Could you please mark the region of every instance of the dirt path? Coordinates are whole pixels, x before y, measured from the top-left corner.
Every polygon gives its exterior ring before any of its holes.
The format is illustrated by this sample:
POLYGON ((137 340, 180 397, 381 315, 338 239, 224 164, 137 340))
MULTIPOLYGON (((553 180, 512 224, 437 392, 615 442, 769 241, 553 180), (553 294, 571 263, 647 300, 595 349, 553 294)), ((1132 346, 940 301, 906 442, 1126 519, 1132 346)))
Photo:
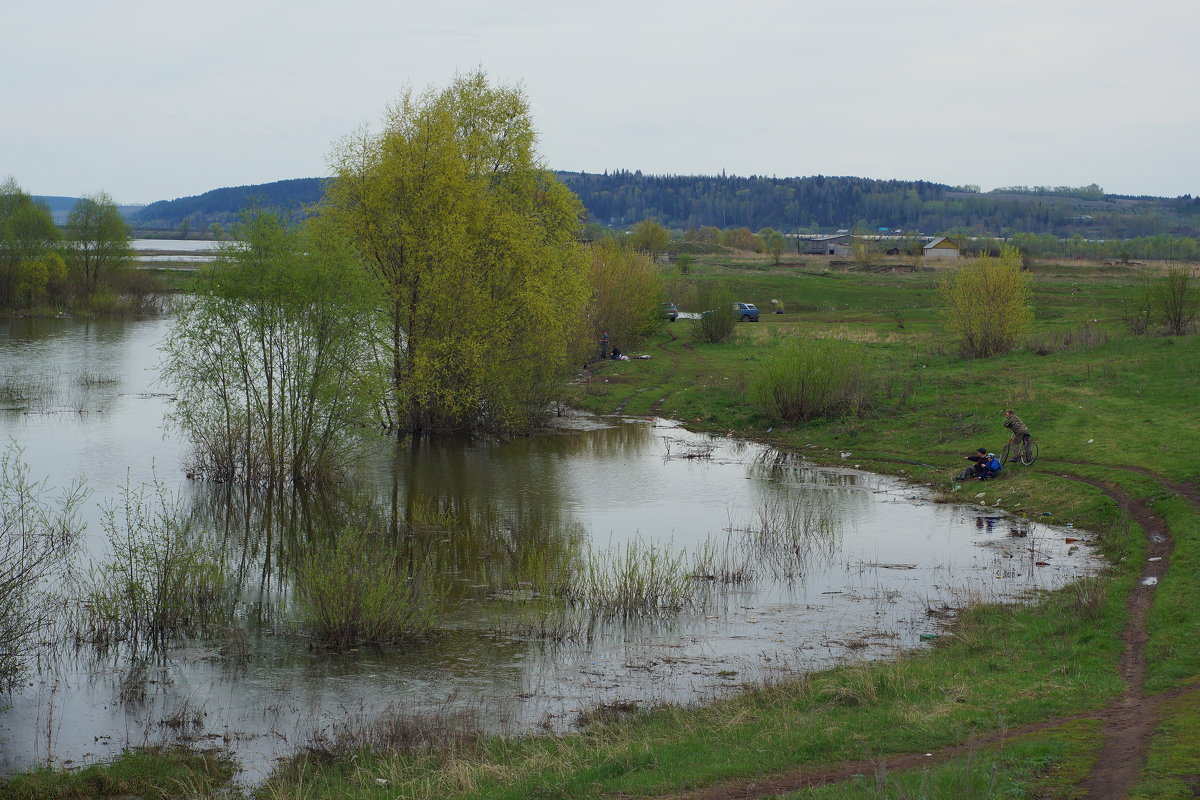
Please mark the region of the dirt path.
MULTIPOLYGON (((1141 773, 1148 745, 1161 713, 1176 698, 1200 690, 1195 686, 1181 687, 1148 699, 1143 691, 1146 668, 1144 649, 1148 637, 1146 621, 1157 584, 1167 573, 1171 548, 1170 534, 1163 520, 1153 513, 1146 502, 1132 497, 1115 484, 1065 472, 1055 472, 1059 477, 1092 485, 1100 489, 1142 527, 1147 537, 1149 559, 1142 568, 1141 579, 1127 601, 1127 624, 1122 633, 1123 650, 1118 669, 1126 687, 1119 700, 1103 710, 1047 720, 1016 728, 973 737, 968 742, 927 753, 915 753, 794 770, 755 778, 727 781, 671 797, 689 800, 753 800, 847 780, 855 776, 910 769, 946 761, 1017 735, 1051 730, 1068 721, 1087 718, 1098 720, 1103 727, 1104 742, 1092 772, 1079 786, 1089 798, 1116 800, 1126 797, 1141 773)), ((1200 492, 1195 485, 1174 482, 1147 470, 1129 467, 1133 471, 1150 476, 1200 508, 1200 492)))
POLYGON ((1132 472, 1148 477, 1160 483, 1166 488, 1188 500, 1193 506, 1200 510, 1200 489, 1197 485, 1183 482, 1173 481, 1165 476, 1142 467, 1127 465, 1097 464, 1092 462, 1073 460, 1058 460, 1062 463, 1086 466, 1093 466, 1132 472))
POLYGON ((1114 485, 1068 473, 1061 473, 1061 477, 1093 485, 1105 492, 1144 529, 1148 542, 1148 561, 1142 566, 1141 579, 1128 598, 1126 627, 1122 633, 1123 650, 1118 669, 1127 689, 1109 710, 1105 724, 1105 740, 1092 773, 1080 786, 1088 797, 1100 800, 1119 800, 1126 797, 1141 773, 1150 739, 1158 720, 1157 705, 1148 702, 1143 690, 1146 668, 1144 649, 1148 636, 1146 622, 1157 584, 1167 574, 1171 545, 1170 535, 1163 521, 1149 509, 1146 503, 1135 500, 1114 485))

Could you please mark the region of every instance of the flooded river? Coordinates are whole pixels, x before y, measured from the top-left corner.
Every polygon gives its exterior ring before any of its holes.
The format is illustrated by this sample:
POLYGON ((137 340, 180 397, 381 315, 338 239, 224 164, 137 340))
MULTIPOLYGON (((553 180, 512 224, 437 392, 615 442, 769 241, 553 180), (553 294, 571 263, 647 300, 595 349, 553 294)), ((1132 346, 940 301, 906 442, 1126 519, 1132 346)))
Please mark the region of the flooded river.
POLYGON ((253 781, 269 772, 273 760, 331 725, 392 709, 435 714, 469 712, 489 731, 563 730, 603 703, 698 702, 783 673, 893 655, 939 635, 935 612, 976 600, 1013 598, 1096 571, 1099 562, 1088 551, 1065 541, 1081 534, 969 506, 931 503, 924 488, 852 468, 824 468, 746 441, 691 433, 662 419, 563 417, 544 435, 507 441, 375 441, 339 498, 275 498, 186 479, 187 446, 164 422, 173 400, 158 380, 158 344, 169 334, 171 321, 21 320, 0 320, 0 439, 17 443, 34 477, 61 486, 80 476, 92 491, 83 513, 88 528, 79 568, 107 557, 103 510, 127 487, 159 479, 189 512, 194 535, 212 542, 224 558, 237 601, 225 626, 135 663, 127 647, 49 646, 0 714, 0 770, 100 760, 130 746, 183 738, 229 746, 253 781), (393 520, 444 508, 485 521, 441 540, 454 565, 444 576, 454 600, 433 635, 411 645, 334 653, 315 648, 289 613, 289 554, 340 525, 351 505, 364 503, 393 520), (508 594, 481 589, 498 560, 534 561, 565 557, 606 565, 653 553, 686 563, 691 599, 669 613, 589 619, 587 626, 549 637, 524 621, 530 606, 522 581, 508 594))

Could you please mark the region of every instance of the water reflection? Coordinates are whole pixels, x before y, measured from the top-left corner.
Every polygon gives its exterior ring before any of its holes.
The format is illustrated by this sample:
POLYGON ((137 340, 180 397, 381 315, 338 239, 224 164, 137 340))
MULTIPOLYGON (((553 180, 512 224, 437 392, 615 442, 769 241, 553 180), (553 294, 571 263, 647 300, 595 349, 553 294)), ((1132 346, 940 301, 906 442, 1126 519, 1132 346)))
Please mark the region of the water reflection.
POLYGON ((786 666, 803 669, 887 655, 916 644, 934 623, 927 612, 977 597, 1000 599, 1063 583, 1094 568, 1086 550, 1070 549, 1061 531, 1036 523, 926 502, 920 488, 855 470, 821 468, 751 443, 692 433, 662 420, 567 420, 547 435, 507 441, 377 440, 347 485, 329 492, 282 492, 184 480, 186 448, 161 423, 171 400, 156 383, 156 343, 169 332, 169 321, 78 323, 68 320, 0 321, 0 436, 24 444, 33 474, 61 484, 82 473, 95 492, 88 557, 98 561, 110 556, 98 504, 156 476, 181 497, 191 535, 223 567, 227 611, 188 639, 135 659, 123 643, 48 652, 0 720, 0 770, 47 758, 96 759, 128 745, 181 737, 221 739, 258 773, 313 730, 349 714, 373 715, 395 704, 417 710, 474 709, 493 729, 569 726, 581 710, 604 703, 689 702, 730 690, 729 674, 748 682, 786 666), (347 530, 366 531, 373 547, 387 545, 400 575, 426 568, 440 604, 433 632, 402 645, 335 650, 321 647, 295 604, 297 565, 344 542, 347 530), (635 613, 606 613, 618 595, 635 613))

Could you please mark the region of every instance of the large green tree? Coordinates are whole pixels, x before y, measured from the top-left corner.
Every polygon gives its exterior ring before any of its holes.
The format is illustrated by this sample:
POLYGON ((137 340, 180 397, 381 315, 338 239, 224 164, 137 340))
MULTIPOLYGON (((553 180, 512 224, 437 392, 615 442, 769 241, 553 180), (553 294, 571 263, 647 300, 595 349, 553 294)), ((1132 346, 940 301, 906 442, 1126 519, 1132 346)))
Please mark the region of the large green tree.
POLYGON ((381 133, 363 131, 339 144, 332 159, 336 175, 327 192, 323 212, 348 238, 374 276, 390 329, 391 393, 386 407, 393 427, 403 431, 523 430, 533 423, 559 386, 587 295, 587 257, 577 239, 583 210, 577 198, 546 170, 535 152, 535 137, 527 100, 520 88, 491 85, 484 73, 477 71, 458 77, 447 89, 406 94, 389 110, 381 133))
POLYGON ((130 243, 131 231, 111 197, 102 192, 94 195, 86 195, 79 200, 69 213, 65 229, 68 256, 67 261, 80 290, 86 296, 93 295, 101 283, 126 269, 133 262, 133 253, 130 243))
POLYGON ((8 307, 23 299, 20 295, 30 296, 28 291, 18 291, 23 287, 29 287, 52 263, 52 251, 60 237, 60 232, 54 224, 50 210, 43 204, 35 201, 10 177, 0 184, 0 307, 8 307))

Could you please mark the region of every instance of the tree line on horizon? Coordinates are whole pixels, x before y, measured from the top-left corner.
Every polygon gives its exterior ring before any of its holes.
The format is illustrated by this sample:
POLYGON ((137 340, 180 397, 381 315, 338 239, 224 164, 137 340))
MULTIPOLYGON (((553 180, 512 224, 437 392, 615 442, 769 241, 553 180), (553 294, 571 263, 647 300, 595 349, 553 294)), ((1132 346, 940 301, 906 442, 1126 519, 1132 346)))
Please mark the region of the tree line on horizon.
MULTIPOLYGON (((982 193, 975 185, 954 187, 926 181, 883 180, 844 176, 768 177, 652 175, 621 170, 602 173, 556 171, 556 177, 578 195, 593 225, 623 230, 645 219, 655 219, 669 229, 682 230, 711 226, 722 228, 776 229, 786 233, 831 233, 839 229, 919 231, 926 234, 1009 236, 1020 233, 1091 239, 1123 239, 1154 236, 1200 236, 1200 197, 1185 195, 1176 198, 1110 195, 1094 184, 1081 187, 1009 186, 982 193)), ((247 186, 221 188, 195 196, 153 203, 130 215, 130 222, 139 229, 205 235, 214 223, 228 228, 248 207, 268 208, 294 219, 306 217, 321 199, 330 179, 304 178, 247 186)))

